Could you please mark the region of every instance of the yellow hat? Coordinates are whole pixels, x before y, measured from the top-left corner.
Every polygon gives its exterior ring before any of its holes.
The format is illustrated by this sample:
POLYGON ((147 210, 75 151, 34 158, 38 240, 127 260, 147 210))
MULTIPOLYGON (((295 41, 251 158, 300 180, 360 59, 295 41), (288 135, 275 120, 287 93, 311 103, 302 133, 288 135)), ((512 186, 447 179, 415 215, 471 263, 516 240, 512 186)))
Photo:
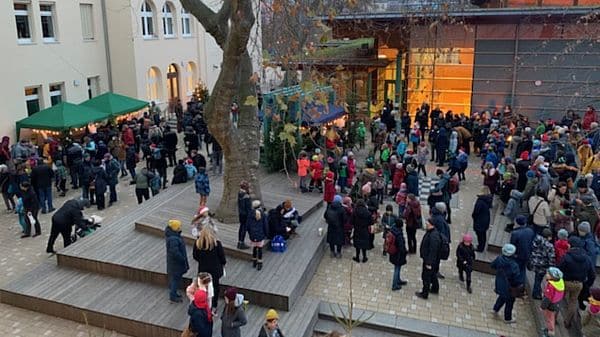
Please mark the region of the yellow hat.
POLYGON ((180 232, 181 230, 181 221, 172 219, 174 220, 168 220, 168 227, 172 229, 173 231, 180 232))
POLYGON ((276 310, 272 309, 269 309, 266 314, 266 320, 268 320, 279 319, 279 316, 276 310))

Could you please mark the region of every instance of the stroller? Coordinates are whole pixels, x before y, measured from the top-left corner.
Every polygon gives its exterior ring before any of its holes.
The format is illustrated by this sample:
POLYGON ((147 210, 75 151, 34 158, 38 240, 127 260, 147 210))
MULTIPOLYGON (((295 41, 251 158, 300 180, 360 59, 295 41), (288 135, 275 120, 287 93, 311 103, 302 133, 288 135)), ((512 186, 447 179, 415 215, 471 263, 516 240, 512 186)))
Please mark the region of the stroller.
POLYGON ((103 218, 99 216, 95 215, 91 215, 90 217, 85 217, 82 222, 77 228, 71 238, 72 242, 76 242, 77 238, 82 238, 91 234, 95 232, 97 228, 101 227, 100 223, 102 222, 103 218))

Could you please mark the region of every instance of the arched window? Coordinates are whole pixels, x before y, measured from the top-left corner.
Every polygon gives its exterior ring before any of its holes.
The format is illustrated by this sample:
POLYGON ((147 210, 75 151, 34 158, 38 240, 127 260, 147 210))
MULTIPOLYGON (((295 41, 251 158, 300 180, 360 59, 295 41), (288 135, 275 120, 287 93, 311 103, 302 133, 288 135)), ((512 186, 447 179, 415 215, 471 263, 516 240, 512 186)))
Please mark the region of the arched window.
POLYGON ((147 96, 148 100, 153 101, 161 101, 161 85, 160 70, 156 67, 151 67, 147 74, 147 96))
POLYGON ((196 80, 196 66, 194 62, 188 62, 187 66, 186 67, 186 87, 187 95, 190 96, 193 94, 195 88, 196 80))
POLYGON ((151 38, 155 37, 154 31, 153 12, 152 8, 146 0, 142 5, 141 10, 141 14, 142 36, 145 38, 151 38))
POLYGON ((181 24, 182 26, 181 31, 181 35, 184 36, 191 36, 191 19, 190 14, 185 8, 181 8, 181 24))
POLYGON ((173 23, 174 21, 174 17, 172 9, 172 7, 168 2, 163 5, 162 12, 162 17, 163 29, 164 37, 173 37, 175 36, 174 31, 174 27, 173 23))

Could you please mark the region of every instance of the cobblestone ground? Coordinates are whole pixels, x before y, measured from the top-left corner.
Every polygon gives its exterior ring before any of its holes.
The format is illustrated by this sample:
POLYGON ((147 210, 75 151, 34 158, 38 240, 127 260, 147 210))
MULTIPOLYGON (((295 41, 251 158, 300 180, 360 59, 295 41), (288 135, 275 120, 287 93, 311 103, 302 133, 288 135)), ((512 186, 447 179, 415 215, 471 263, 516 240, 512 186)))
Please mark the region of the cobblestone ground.
MULTIPOLYGON (((351 247, 344 248, 342 260, 331 258, 327 255, 321 262, 317 272, 307 290, 307 294, 335 303, 348 303, 350 276, 350 265, 354 263, 352 280, 354 292, 353 296, 356 307, 374 311, 458 326, 504 336, 536 336, 536 329, 529 303, 518 299, 512 312, 517 324, 506 325, 501 318, 495 318, 491 311, 497 296, 493 293, 494 276, 473 271, 472 278, 473 294, 467 294, 465 285, 459 281, 455 261, 455 248, 464 232, 472 230, 471 213, 475 198, 482 185, 482 178, 475 164, 468 170, 466 182, 461 182, 459 194, 459 209, 452 208, 452 239, 450 260, 442 262, 440 271, 446 278, 440 281, 440 294, 430 296, 427 301, 417 298, 414 293, 421 290, 421 259, 416 255, 409 255, 407 264, 401 269, 402 279, 409 282, 399 291, 391 292, 391 283, 393 268, 387 257, 382 256, 383 239, 378 235, 374 249, 368 253, 369 262, 359 264, 351 260, 355 250, 351 247)), ((428 175, 434 173, 436 167, 431 164, 428 168, 428 175)), ((393 203, 389 198, 380 209, 383 213, 386 203, 393 203)), ((419 231, 417 235, 419 242, 425 231, 419 231)), ((422 212, 427 212, 426 205, 422 212)))

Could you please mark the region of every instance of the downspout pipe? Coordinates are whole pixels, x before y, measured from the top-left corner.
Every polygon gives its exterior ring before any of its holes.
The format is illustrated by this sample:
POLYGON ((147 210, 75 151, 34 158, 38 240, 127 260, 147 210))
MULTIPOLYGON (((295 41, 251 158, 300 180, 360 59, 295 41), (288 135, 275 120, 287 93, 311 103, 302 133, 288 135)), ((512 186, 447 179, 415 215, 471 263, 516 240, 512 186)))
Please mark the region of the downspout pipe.
POLYGON ((108 28, 106 2, 106 0, 101 0, 102 21, 103 25, 103 32, 105 43, 105 53, 107 69, 108 83, 108 87, 110 92, 114 92, 113 91, 112 64, 111 60, 110 47, 108 28))

